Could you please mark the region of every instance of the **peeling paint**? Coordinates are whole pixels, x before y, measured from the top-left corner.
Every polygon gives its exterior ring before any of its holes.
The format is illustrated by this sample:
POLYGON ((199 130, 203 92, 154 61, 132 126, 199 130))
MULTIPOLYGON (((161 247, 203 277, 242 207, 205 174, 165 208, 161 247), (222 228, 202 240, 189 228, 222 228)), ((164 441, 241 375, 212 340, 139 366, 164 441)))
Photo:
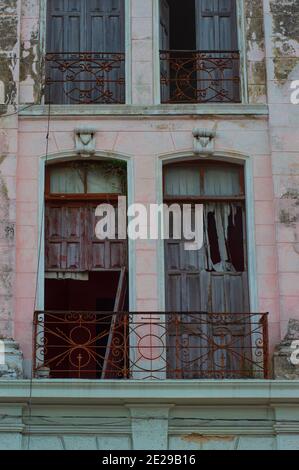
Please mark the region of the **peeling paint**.
POLYGON ((263 18, 255 17, 251 17, 247 18, 247 29, 246 33, 248 45, 249 49, 254 49, 257 45, 259 49, 264 49, 264 31, 263 18))
POLYGON ((266 82, 266 65, 264 56, 265 44, 264 30, 263 9, 262 0, 257 0, 249 1, 249 0, 245 2, 246 29, 247 51, 248 59, 247 66, 250 71, 249 78, 249 86, 248 90, 251 104, 265 101, 266 94, 264 88, 256 85, 264 85, 266 82), (255 85, 254 89, 251 85, 255 85))
POLYGON ((270 10, 272 14, 273 20, 274 32, 281 36, 285 36, 286 40, 292 40, 298 41, 299 35, 299 0, 282 0, 278 1, 276 0, 270 2, 270 10))
POLYGON ((284 202, 284 207, 280 209, 279 215, 279 219, 280 223, 286 225, 287 227, 291 227, 296 228, 296 225, 299 221, 299 191, 296 189, 288 189, 281 197, 281 201, 284 202))
POLYGON ((1 165, 5 159, 6 159, 7 155, 0 155, 0 167, 1 165))
POLYGON ((273 51, 274 55, 274 71, 276 80, 282 84, 286 81, 291 73, 299 62, 299 58, 296 55, 296 50, 295 45, 299 43, 299 0, 283 0, 270 2, 270 10, 272 14, 274 39, 274 47, 273 51))
POLYGON ((246 17, 258 17, 262 18, 263 16, 263 0, 245 0, 245 13, 246 17))
POLYGON ((255 84, 259 85, 267 83, 266 82, 266 70, 264 61, 259 61, 257 62, 251 62, 250 65, 250 70, 252 78, 250 82, 251 84, 255 84))
POLYGON ((5 104, 16 104, 17 91, 17 87, 14 78, 14 70, 16 66, 17 60, 16 55, 10 56, 4 54, 0 54, 0 61, 1 79, 4 83, 4 96, 5 104))
POLYGON ((17 43, 17 29, 18 25, 17 8, 17 0, 1 0, 0 7, 1 22, 0 25, 0 52, 9 51, 13 50, 17 43))
POLYGON ((42 80, 44 75, 43 66, 43 62, 39 52, 39 47, 40 47, 38 34, 36 31, 32 31, 30 41, 22 42, 21 45, 20 77, 20 82, 25 82, 28 78, 33 80, 33 95, 35 103, 40 103, 41 97, 43 90, 42 80))
POLYGON ((234 441, 235 437, 236 436, 230 435, 207 435, 195 433, 193 433, 182 437, 181 439, 188 442, 196 443, 200 443, 214 441, 226 441, 230 442, 234 441))

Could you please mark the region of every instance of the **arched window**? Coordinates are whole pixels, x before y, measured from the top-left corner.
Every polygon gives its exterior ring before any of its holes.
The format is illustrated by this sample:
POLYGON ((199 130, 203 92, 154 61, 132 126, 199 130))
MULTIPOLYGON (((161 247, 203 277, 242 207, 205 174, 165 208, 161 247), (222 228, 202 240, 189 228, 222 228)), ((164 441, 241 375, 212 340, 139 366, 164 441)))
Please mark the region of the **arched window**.
POLYGON ((189 203, 194 210, 195 204, 203 204, 203 245, 201 249, 192 251, 186 250, 185 238, 175 239, 171 236, 165 242, 166 310, 170 312, 181 312, 177 323, 171 321, 167 330, 168 342, 168 361, 171 378, 231 378, 250 377, 252 373, 251 343, 252 339, 250 319, 244 314, 249 312, 249 298, 247 274, 245 198, 243 170, 243 166, 219 162, 206 161, 164 165, 164 202, 169 205, 175 203, 181 205, 189 203))
MULTIPOLYGON (((118 196, 126 194, 126 163, 121 161, 75 161, 46 166, 45 217, 45 308, 47 312, 59 311, 60 315, 45 315, 45 335, 48 346, 45 353, 45 361, 50 365, 52 377, 66 377, 66 372, 71 377, 95 378, 120 377, 109 359, 108 347, 117 333, 117 313, 128 310, 128 265, 127 240, 118 238, 117 227, 117 208, 118 196), (111 204, 115 209, 115 238, 98 239, 95 230, 97 222, 96 209, 102 202, 111 204), (84 312, 84 326, 77 324, 76 313, 70 316, 70 312, 84 312)), ((122 358, 119 363, 122 368, 122 358)))
POLYGON ((246 245, 245 197, 244 188, 243 166, 217 162, 210 162, 200 163, 189 162, 168 165, 164 166, 164 202, 169 205, 174 203, 183 204, 203 204, 204 220, 204 245, 200 251, 188 251, 184 249, 185 240, 167 240, 165 246, 167 310, 184 311, 196 311, 237 313, 248 312, 249 307, 248 296, 246 245))

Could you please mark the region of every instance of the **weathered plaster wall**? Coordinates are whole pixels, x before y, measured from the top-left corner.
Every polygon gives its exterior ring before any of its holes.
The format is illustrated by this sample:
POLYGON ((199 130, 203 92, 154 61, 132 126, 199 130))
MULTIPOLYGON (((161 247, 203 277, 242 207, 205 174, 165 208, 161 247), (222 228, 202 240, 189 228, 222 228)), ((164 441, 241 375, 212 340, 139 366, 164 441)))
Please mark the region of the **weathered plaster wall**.
POLYGON ((221 381, 164 381, 144 382, 124 381, 116 386, 114 381, 70 381, 51 381, 33 381, 30 411, 26 403, 29 391, 29 381, 18 381, 12 389, 11 382, 3 382, 0 391, 0 449, 67 450, 188 450, 299 450, 298 381, 221 381))
POLYGON ((1 18, 0 27, 0 66, 1 74, 0 79, 4 84, 4 104, 9 105, 15 105, 17 102, 18 75, 19 43, 19 0, 3 0, 0 5, 0 14, 1 18))
POLYGON ((263 4, 263 0, 244 0, 245 39, 246 59, 248 83, 248 99, 250 103, 266 103, 267 99, 266 76, 265 47, 263 4))
POLYGON ((0 6, 0 76, 2 93, 0 105, 0 337, 13 336, 14 289, 15 255, 15 222, 16 218, 15 211, 16 189, 16 164, 18 133, 18 117, 15 113, 18 104, 19 72, 19 39, 20 17, 20 1, 14 0, 2 0, 0 6))
MULTIPOLYGON (((192 152, 193 144, 192 131, 194 127, 216 128, 216 151, 238 152, 252 155, 254 181, 255 234, 256 238, 258 286, 261 311, 270 311, 271 333, 272 346, 279 340, 277 285, 277 267, 274 226, 273 189, 268 137, 268 125, 266 117, 232 117, 228 116, 205 118, 132 117, 128 119, 103 117, 98 116, 94 118, 81 118, 81 122, 96 129, 96 150, 128 155, 133 158, 134 172, 135 202, 148 204, 157 202, 158 194, 157 171, 159 156, 179 152, 192 152)), ((28 117, 21 118, 19 138, 20 145, 18 167, 17 204, 17 242, 16 339, 22 343, 22 348, 27 358, 31 356, 31 324, 36 278, 38 228, 37 215, 39 183, 38 178, 38 168, 40 156, 45 154, 46 144, 47 118, 33 118, 28 117)), ((157 243, 153 241, 138 241, 136 245, 136 309, 140 311, 156 311, 159 305, 158 294, 158 258, 157 243)), ((74 129, 78 123, 77 119, 70 117, 62 121, 60 117, 52 117, 50 125, 49 153, 61 153, 74 150, 74 129)))
POLYGON ((291 103, 291 81, 299 79, 299 0, 264 0, 266 39, 268 88, 269 116, 269 130, 274 193, 276 238, 278 257, 279 286, 282 336, 285 334, 289 317, 298 319, 299 315, 299 176, 299 136, 298 132, 299 114, 299 106, 291 103))
MULTIPOLYGON (((129 66, 132 78, 132 103, 137 104, 152 104, 154 99, 154 89, 159 86, 153 83, 154 74, 153 59, 153 36, 159 29, 152 26, 155 19, 152 13, 157 13, 153 7, 155 0, 126 0, 127 7, 131 12, 131 19, 126 24, 131 34, 131 62, 129 66)), ((43 54, 45 31, 45 24, 43 20, 45 9, 46 0, 39 2, 35 0, 23 0, 22 5, 21 49, 20 74, 20 103, 39 103, 43 97, 44 81, 43 73, 44 65, 43 54)), ((247 78, 248 82, 248 98, 250 103, 265 103, 267 94, 266 87, 266 76, 263 9, 263 0, 243 0, 244 8, 240 11, 244 13, 244 20, 240 14, 240 46, 244 46, 247 78), (243 37, 243 21, 245 28, 245 37, 243 37)))
POLYGON ((137 0, 130 0, 132 16, 130 25, 132 34, 132 104, 153 104, 153 30, 152 26, 153 20, 153 0, 144 0, 142 3, 137 0))
MULTIPOLYGON (((249 103, 264 103, 268 98, 270 110, 270 135, 267 119, 241 116, 168 118, 112 118, 108 117, 84 118, 86 122, 97 128, 97 149, 127 153, 134 159, 135 188, 135 200, 139 202, 155 202, 157 198, 157 167, 158 155, 192 149, 191 132, 194 126, 217 128, 216 149, 243 152, 252 156, 254 170, 255 226, 259 296, 259 311, 269 311, 273 344, 282 336, 280 320, 286 325, 289 317, 298 316, 298 196, 298 137, 295 131, 298 121, 298 106, 290 105, 290 80, 299 78, 297 31, 298 1, 243 0, 246 47, 249 103)), ((19 140, 17 199, 17 233, 16 336, 21 340, 27 359, 31 354, 31 322, 36 281, 38 182, 38 158, 45 153, 46 143, 45 139, 47 124, 45 118, 21 118, 20 131, 17 135, 18 119, 11 115, 1 126, 1 175, 9 194, 3 190, 1 208, 9 236, 13 234, 15 189, 14 182, 17 148, 19 140)), ((10 31, 19 31, 20 41, 10 35, 0 34, 0 57, 4 58, 4 95, 6 103, 15 106, 18 99, 17 93, 20 88, 20 103, 39 103, 43 88, 41 48, 44 30, 40 30, 40 5, 45 4, 36 0, 8 0, 1 3, 2 26, 11 25, 10 31), (20 86, 18 80, 19 61, 20 65, 20 86), (18 19, 21 14, 21 27, 18 19)), ((153 0, 129 0, 132 16, 129 25, 132 37, 132 98, 134 104, 150 105, 154 100, 153 13, 153 0)), ((158 309, 157 248, 155 242, 138 242, 136 246, 136 308, 142 310, 158 309)), ((61 116, 51 122, 50 153, 73 149, 73 130, 81 119, 61 116)), ((11 260, 3 265, 12 267, 14 255, 10 249, 11 260)), ((14 241, 3 237, 3 247, 14 241)), ((12 300, 8 300, 9 307, 4 308, 12 314, 12 300)), ((3 292, 11 294, 11 290, 3 287, 3 292)), ((6 106, 0 106, 0 110, 7 111, 6 106)))
POLYGON ((42 2, 34 0, 23 0, 21 8, 21 18, 20 59, 20 103, 40 103, 42 96, 44 87, 43 58, 43 51, 42 32, 40 29, 40 10, 42 2))

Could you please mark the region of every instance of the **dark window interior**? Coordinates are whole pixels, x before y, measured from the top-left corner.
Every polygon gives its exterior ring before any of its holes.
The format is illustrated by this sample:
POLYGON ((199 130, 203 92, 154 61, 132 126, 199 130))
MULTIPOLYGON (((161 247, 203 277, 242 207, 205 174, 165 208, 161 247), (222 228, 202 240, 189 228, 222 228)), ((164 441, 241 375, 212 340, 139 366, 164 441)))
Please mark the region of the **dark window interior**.
POLYGON ((169 0, 170 12, 170 49, 179 50, 195 50, 196 48, 195 17, 195 0, 169 0))
POLYGON ((57 310, 66 311, 70 310, 77 311, 113 311, 114 307, 115 299, 119 281, 120 272, 107 271, 103 272, 89 272, 89 280, 85 281, 73 280, 69 279, 65 280, 46 279, 45 300, 45 310, 57 310))
MULTIPOLYGON (((243 234, 243 222, 242 209, 240 206, 236 212, 235 216, 233 221, 232 213, 229 217, 227 244, 227 250, 229 257, 227 261, 231 262, 237 272, 243 272, 245 269, 243 234)), ((208 233, 210 248, 210 253, 213 264, 218 264, 221 260, 217 232, 214 213, 209 212, 208 217, 208 233)))

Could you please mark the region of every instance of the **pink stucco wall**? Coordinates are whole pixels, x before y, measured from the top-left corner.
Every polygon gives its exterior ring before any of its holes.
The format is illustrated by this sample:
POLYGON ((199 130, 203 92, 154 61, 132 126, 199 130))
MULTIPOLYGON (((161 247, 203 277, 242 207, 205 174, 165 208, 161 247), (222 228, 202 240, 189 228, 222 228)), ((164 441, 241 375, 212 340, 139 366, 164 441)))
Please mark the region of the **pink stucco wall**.
MULTIPOLYGON (((184 152, 192 152, 193 139, 191 130, 195 127, 205 127, 210 128, 216 125, 216 151, 248 154, 248 148, 253 164, 256 252, 257 262, 257 281, 259 293, 260 311, 270 311, 270 318, 272 342, 279 339, 279 315, 278 266, 275 238, 275 224, 272 171, 268 139, 267 122, 265 118, 236 118, 202 119, 178 118, 174 119, 151 117, 141 120, 137 118, 126 120, 119 118, 105 118, 79 120, 97 129, 96 144, 97 151, 113 152, 132 157, 134 169, 134 185, 135 202, 154 203, 158 201, 157 170, 159 156, 184 152)), ((45 154, 47 119, 24 118, 20 121, 19 136, 19 149, 17 172, 17 257, 15 334, 22 342, 23 348, 28 355, 31 350, 30 337, 36 274, 38 233, 37 218, 39 182, 38 171, 40 157, 45 154)), ((158 302, 157 243, 150 241, 138 241, 136 248, 136 306, 137 310, 157 310, 158 302)), ((49 154, 57 154, 72 150, 74 146, 74 129, 78 123, 77 119, 62 120, 58 118, 52 118, 50 127, 49 154)))
MULTIPOLYGON (((299 152, 298 120, 299 106, 290 104, 290 80, 299 79, 299 66, 295 63, 286 70, 285 62, 298 58, 298 43, 287 32, 287 20, 285 36, 278 29, 273 2, 268 0, 244 1, 245 20, 245 42, 248 85, 248 103, 269 103, 269 115, 240 115, 206 116, 95 116, 55 116, 50 120, 49 154, 74 150, 74 129, 81 123, 96 128, 96 150, 124 154, 133 159, 134 175, 134 196, 136 202, 156 202, 158 193, 157 164, 159 157, 165 154, 192 151, 192 128, 197 127, 216 128, 215 151, 248 155, 252 162, 253 172, 256 258, 259 311, 269 311, 271 347, 275 345, 284 334, 289 317, 299 319, 299 245, 298 222, 299 152), (290 50, 281 46, 285 43, 292 45, 290 50), (288 224, 286 214, 294 221, 288 224)), ((15 242, 0 239, 1 267, 10 246, 10 258, 11 283, 8 291, 4 281, 0 282, 1 305, 6 305, 0 312, 0 328, 19 342, 26 358, 31 358, 32 321, 36 282, 38 242, 39 162, 46 150, 47 117, 33 117, 29 115, 2 119, 0 126, 1 153, 6 157, 0 164, 1 176, 8 190, 9 211, 2 193, 0 212, 8 223, 16 224, 15 242), (16 200, 16 220, 13 212, 16 200)), ((153 27, 153 0, 131 0, 132 66, 132 98, 134 106, 154 104, 153 27)), ((20 98, 15 97, 11 105, 13 111, 16 104, 39 103, 40 78, 39 71, 39 1, 28 0, 17 4, 15 12, 21 37, 14 46, 20 59, 21 71, 19 81, 18 68, 13 69, 20 98)), ((136 310, 157 310, 158 304, 157 243, 141 241, 136 243, 136 310)))

